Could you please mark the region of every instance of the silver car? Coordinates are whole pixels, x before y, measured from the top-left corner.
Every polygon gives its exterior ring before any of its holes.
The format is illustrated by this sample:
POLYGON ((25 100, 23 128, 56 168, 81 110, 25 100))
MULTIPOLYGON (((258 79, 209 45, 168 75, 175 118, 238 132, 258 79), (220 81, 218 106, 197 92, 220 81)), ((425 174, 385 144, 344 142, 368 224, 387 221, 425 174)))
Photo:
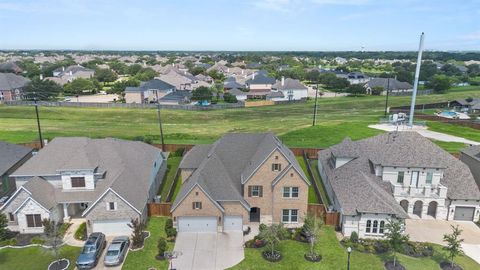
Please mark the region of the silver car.
POLYGON ((107 266, 116 266, 121 264, 125 258, 128 249, 130 244, 130 241, 128 236, 120 236, 114 238, 109 246, 105 255, 104 261, 104 265, 107 266))

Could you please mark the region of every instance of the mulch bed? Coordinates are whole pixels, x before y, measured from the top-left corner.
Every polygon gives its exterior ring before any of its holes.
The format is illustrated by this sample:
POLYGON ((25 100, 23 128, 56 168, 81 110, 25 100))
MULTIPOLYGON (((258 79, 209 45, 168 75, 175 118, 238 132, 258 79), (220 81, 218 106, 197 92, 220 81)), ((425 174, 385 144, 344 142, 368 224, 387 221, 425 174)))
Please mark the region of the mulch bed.
POLYGON ((43 236, 43 234, 17 234, 15 237, 17 241, 17 246, 26 246, 31 244, 31 242, 32 238, 39 237, 43 236))
POLYGON ((146 239, 150 236, 150 232, 146 231, 144 231, 143 234, 142 242, 140 246, 134 246, 132 242, 131 249, 131 250, 135 250, 142 249, 144 247, 145 239, 146 239))
POLYGON ((384 264, 386 270, 405 270, 407 269, 403 266, 397 261, 395 267, 393 261, 389 261, 385 263, 385 266, 384 264))
POLYGON ((308 261, 313 262, 320 262, 322 260, 322 256, 318 254, 316 254, 313 256, 310 254, 304 254, 304 258, 308 261))
POLYGON ((276 251, 275 250, 273 254, 272 255, 270 251, 266 251, 262 252, 262 257, 266 260, 272 262, 277 262, 281 260, 282 258, 282 256, 280 252, 276 251))
POLYGON ((59 261, 53 262, 49 265, 48 270, 63 270, 68 268, 70 263, 69 264, 69 260, 65 259, 60 259, 59 261))
POLYGON ((440 266, 442 270, 463 270, 463 268, 455 264, 454 265, 453 267, 452 267, 450 262, 442 262, 441 264, 440 262, 440 266))

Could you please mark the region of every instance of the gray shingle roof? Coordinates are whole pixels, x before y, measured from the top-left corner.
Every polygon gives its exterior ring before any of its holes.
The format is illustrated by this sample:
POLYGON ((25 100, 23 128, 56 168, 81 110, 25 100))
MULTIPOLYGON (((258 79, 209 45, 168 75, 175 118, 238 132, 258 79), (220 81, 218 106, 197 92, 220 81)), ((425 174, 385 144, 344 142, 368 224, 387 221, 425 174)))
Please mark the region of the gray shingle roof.
POLYGON ((157 148, 141 142, 123 140, 110 138, 102 139, 93 139, 77 137, 57 137, 11 175, 16 176, 38 176, 57 175, 61 170, 82 169, 93 169, 98 173, 106 172, 103 180, 97 182, 94 191, 64 191, 60 189, 55 189, 55 201, 59 203, 64 202, 93 201, 106 190, 110 187, 139 210, 142 211, 147 200, 153 164, 163 153, 157 148))
POLYGON ((375 87, 381 87, 386 90, 388 85, 388 90, 395 90, 412 89, 413 87, 410 83, 406 82, 401 82, 395 79, 391 78, 373 78, 368 82, 366 84, 367 86, 372 88, 375 87))
POLYGON ((282 85, 281 81, 277 81, 272 87, 272 89, 283 90, 300 90, 309 89, 298 80, 293 79, 289 78, 287 78, 284 80, 284 84, 282 85))
POLYGON ((390 184, 382 181, 380 177, 375 176, 371 164, 380 164, 384 166, 415 167, 425 167, 444 168, 444 176, 440 183, 448 187, 447 197, 451 199, 480 199, 480 192, 468 167, 460 161, 434 144, 429 140, 415 132, 398 132, 394 138, 394 133, 387 133, 366 139, 353 142, 346 141, 319 152, 319 159, 325 169, 326 174, 344 213, 348 215, 353 215, 357 212, 372 212, 389 213, 399 215, 405 214, 403 210, 393 198, 390 184), (334 169, 330 167, 329 162, 333 152, 335 156, 352 156, 351 152, 356 153, 357 157, 339 168, 334 169), (349 148, 355 148, 352 152, 349 148))
POLYGON ((27 85, 30 83, 30 80, 21 76, 11 73, 0 73, 0 90, 13 90, 25 87, 27 85))
POLYGON ((21 160, 25 157, 32 152, 32 149, 27 147, 22 146, 8 143, 0 141, 0 176, 4 174, 11 168, 21 160))
POLYGON ((55 188, 49 183, 46 180, 39 177, 34 177, 28 181, 23 187, 31 193, 31 198, 32 198, 44 207, 49 210, 58 204, 55 200, 55 188))
POLYGON ((172 85, 162 80, 158 79, 153 79, 148 81, 142 82, 140 86, 138 87, 126 87, 125 92, 138 92, 150 90, 157 90, 162 91, 175 90, 175 86, 172 85))
POLYGON ((5 62, 0 64, 0 72, 10 72, 19 73, 23 71, 15 62, 5 62))
POLYGON ((250 85, 255 84, 274 84, 276 81, 276 79, 272 77, 268 77, 268 76, 262 73, 255 75, 255 78, 250 79, 246 81, 246 84, 250 85))
POLYGON ((462 150, 461 152, 473 158, 478 160, 480 163, 480 145, 474 145, 462 150))
POLYGON ((228 133, 218 140, 212 145, 200 145, 193 148, 186 154, 180 164, 180 168, 196 168, 194 172, 182 187, 172 206, 173 210, 187 194, 193 186, 197 184, 201 186, 213 200, 217 201, 228 200, 241 201, 244 205, 248 205, 243 198, 242 183, 247 180, 263 161, 276 149, 283 153, 290 162, 299 172, 304 179, 308 181, 292 152, 286 147, 271 133, 228 133))

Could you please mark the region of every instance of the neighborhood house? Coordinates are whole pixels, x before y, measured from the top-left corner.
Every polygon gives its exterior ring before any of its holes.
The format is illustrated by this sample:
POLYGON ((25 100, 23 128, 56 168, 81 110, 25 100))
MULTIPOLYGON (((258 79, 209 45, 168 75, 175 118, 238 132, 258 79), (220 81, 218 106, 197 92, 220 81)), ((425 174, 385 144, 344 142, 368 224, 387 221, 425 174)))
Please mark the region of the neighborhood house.
POLYGON ((213 144, 209 145, 197 145, 186 154, 180 164, 181 174, 183 185, 171 208, 174 223, 180 232, 189 231, 197 232, 210 231, 241 230, 254 222, 268 224, 283 222, 287 227, 297 227, 302 225, 304 217, 307 211, 308 189, 310 184, 292 152, 275 136, 271 133, 248 134, 244 133, 231 133, 225 135, 213 144))
POLYGON ((87 233, 96 232, 102 232, 108 235, 113 234, 131 234, 131 229, 128 225, 132 219, 146 220, 147 214, 147 202, 151 202, 155 197, 160 183, 166 168, 165 156, 159 149, 141 142, 120 140, 111 138, 103 139, 94 139, 74 137, 70 138, 57 137, 19 168, 11 175, 16 181, 17 190, 0 209, 8 217, 8 226, 10 230, 22 233, 38 233, 43 232, 42 219, 50 219, 58 222, 67 221, 73 218, 82 218, 87 220, 87 233))
POLYGON ((353 142, 348 138, 336 145, 319 152, 318 168, 327 192, 332 201, 334 210, 340 212, 340 224, 343 235, 349 236, 354 230, 361 237, 383 237, 385 232, 385 225, 388 219, 404 219, 408 218, 474 221, 480 220, 480 192, 468 167, 460 161, 427 139, 415 132, 392 132, 353 142))

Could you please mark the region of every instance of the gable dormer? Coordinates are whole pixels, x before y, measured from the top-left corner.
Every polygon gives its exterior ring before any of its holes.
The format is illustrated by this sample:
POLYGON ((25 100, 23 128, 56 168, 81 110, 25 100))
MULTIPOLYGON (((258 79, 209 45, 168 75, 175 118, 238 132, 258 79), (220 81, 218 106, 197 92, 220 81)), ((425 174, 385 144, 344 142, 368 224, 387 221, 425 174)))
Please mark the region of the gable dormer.
POLYGON ((96 185, 96 178, 101 178, 105 174, 95 174, 95 170, 87 169, 83 169, 79 170, 64 170, 58 171, 61 177, 62 183, 62 190, 77 190, 81 189, 90 190, 94 190, 96 185))

